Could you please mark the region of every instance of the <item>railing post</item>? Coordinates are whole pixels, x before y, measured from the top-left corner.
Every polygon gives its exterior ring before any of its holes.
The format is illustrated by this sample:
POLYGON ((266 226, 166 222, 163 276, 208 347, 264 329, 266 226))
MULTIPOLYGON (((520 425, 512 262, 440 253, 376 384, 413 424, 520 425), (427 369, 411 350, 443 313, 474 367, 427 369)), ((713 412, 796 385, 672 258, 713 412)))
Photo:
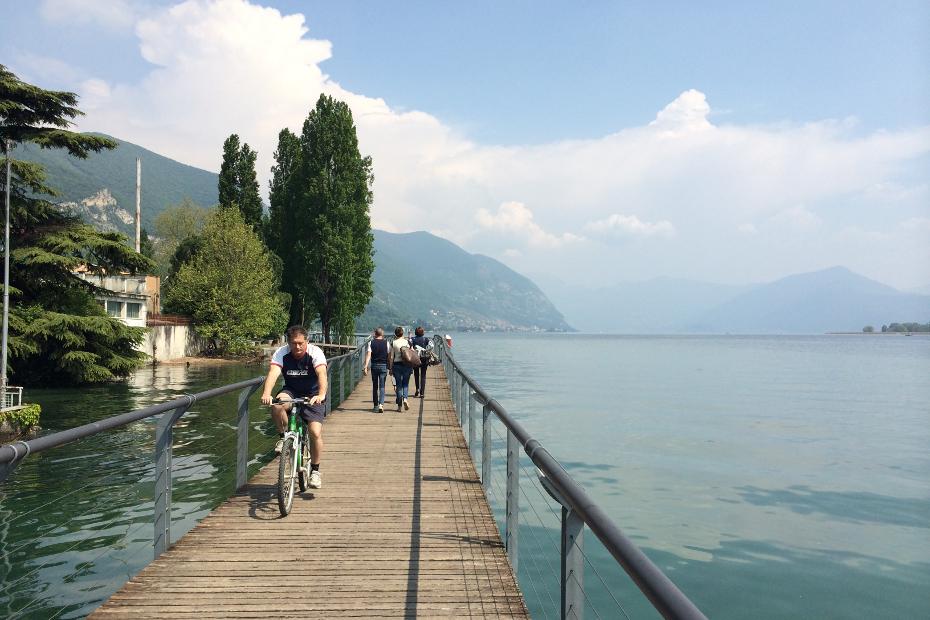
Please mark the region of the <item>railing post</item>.
POLYGON ((459 417, 460 427, 464 430, 467 408, 467 400, 469 397, 470 391, 470 387, 463 374, 461 377, 461 388, 459 398, 459 417))
POLYGON ((563 506, 562 511, 561 542, 561 618, 566 619, 573 618, 581 620, 584 614, 584 598, 583 581, 584 569, 583 540, 584 522, 575 512, 563 506))
POLYGON ((190 396, 190 402, 183 406, 162 414, 157 424, 155 448, 155 497, 154 520, 154 555, 156 559, 165 552, 170 544, 171 501, 172 481, 172 461, 173 425, 189 408, 193 400, 190 396))
POLYGON ((474 450, 474 446, 476 439, 476 434, 477 430, 475 420, 477 405, 477 401, 473 393, 469 399, 468 416, 468 445, 470 456, 474 450))
POLYGON ((489 496, 491 485, 490 477, 491 473, 491 418, 491 405, 485 404, 482 411, 482 448, 481 471, 481 480, 486 496, 489 496))
POLYGON ((520 444, 515 435, 508 428, 507 435, 507 458, 506 541, 505 541, 507 552, 514 574, 518 574, 518 538, 519 516, 519 456, 520 444))
POLYGON ((258 388, 260 384, 255 385, 241 390, 238 399, 237 442, 236 488, 237 492, 247 483, 248 449, 249 417, 248 412, 248 401, 251 396, 258 388))
POLYGON ((332 364, 327 364, 327 379, 328 387, 325 402, 325 410, 327 415, 332 412, 332 404, 333 382, 334 370, 332 364))

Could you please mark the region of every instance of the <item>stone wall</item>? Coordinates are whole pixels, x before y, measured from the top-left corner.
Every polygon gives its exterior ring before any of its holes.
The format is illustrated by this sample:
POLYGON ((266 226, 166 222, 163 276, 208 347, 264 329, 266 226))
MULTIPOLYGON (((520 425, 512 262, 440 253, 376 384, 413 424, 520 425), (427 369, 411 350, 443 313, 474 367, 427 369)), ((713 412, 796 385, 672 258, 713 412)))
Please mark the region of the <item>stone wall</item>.
POLYGON ((148 327, 145 339, 140 349, 157 361, 162 362, 199 354, 206 346, 205 341, 196 335, 192 326, 186 325, 159 325, 148 327))

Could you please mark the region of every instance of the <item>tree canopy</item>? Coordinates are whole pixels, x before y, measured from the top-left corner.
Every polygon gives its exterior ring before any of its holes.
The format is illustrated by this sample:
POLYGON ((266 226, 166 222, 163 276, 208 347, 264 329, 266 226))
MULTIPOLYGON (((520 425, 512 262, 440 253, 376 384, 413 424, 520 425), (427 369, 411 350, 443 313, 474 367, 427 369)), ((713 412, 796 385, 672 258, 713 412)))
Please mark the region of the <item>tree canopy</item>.
MULTIPOLYGON (((75 273, 79 267, 96 274, 135 273, 151 270, 155 264, 130 248, 124 235, 100 232, 46 199, 57 194, 47 183, 41 165, 17 160, 6 149, 7 139, 16 144, 30 142, 45 148, 64 148, 73 156, 86 158, 90 153, 117 147, 111 139, 69 131, 70 120, 81 114, 75 94, 48 90, 23 82, 0 64, 0 144, 6 157, 11 157, 10 320, 10 368, 12 381, 25 385, 69 385, 104 381, 127 375, 145 360, 145 355, 133 348, 144 339, 144 329, 132 328, 108 316, 93 296, 98 289, 75 273)), ((6 192, 6 166, 0 167, 0 183, 6 192)))
POLYGON ((255 167, 257 153, 246 144, 240 145, 238 134, 231 134, 223 144, 223 159, 218 181, 219 203, 222 208, 238 208, 246 222, 256 231, 260 229, 262 221, 262 205, 255 167))
POLYGON ((271 254, 236 209, 220 209, 212 214, 206 223, 190 259, 181 265, 164 294, 166 307, 194 317, 197 334, 212 340, 220 352, 242 353, 250 348, 250 341, 283 331, 287 317, 282 296, 278 291, 279 282, 271 254))
POLYGON ((184 241, 200 234, 206 221, 211 213, 211 209, 201 207, 188 198, 184 198, 180 203, 168 206, 154 218, 154 229, 156 238, 154 258, 158 266, 158 273, 163 277, 169 277, 177 270, 172 268, 173 258, 179 247, 184 241))
POLYGON ((372 294, 373 248, 369 211, 372 198, 371 185, 373 181, 370 157, 362 157, 359 151, 355 125, 348 105, 322 94, 305 121, 299 138, 285 130, 280 133, 271 188, 271 205, 267 233, 282 260, 285 285, 292 295, 291 322, 296 324, 318 316, 327 342, 334 335, 351 333, 354 329, 354 318, 362 313, 372 294))

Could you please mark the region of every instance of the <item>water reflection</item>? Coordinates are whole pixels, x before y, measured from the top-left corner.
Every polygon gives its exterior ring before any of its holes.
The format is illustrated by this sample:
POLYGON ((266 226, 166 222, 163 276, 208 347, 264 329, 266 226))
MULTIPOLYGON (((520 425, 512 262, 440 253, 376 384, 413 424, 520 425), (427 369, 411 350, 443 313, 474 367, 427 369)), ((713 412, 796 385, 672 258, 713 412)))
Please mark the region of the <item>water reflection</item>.
MULTIPOLYGON (((14 618, 82 618, 152 559, 154 477, 153 461, 156 418, 150 418, 26 458, 0 491, 0 616, 14 618)), ((177 539, 230 494, 235 483, 236 393, 198 403, 174 428, 172 538, 177 539)), ((192 366, 163 364, 142 371, 123 382, 79 390, 33 390, 27 396, 43 406, 43 432, 47 433, 84 424, 174 398, 258 376, 263 368, 243 365, 192 366)), ((274 441, 269 432, 267 410, 256 405, 250 409, 249 464, 251 474, 269 460, 274 441)))

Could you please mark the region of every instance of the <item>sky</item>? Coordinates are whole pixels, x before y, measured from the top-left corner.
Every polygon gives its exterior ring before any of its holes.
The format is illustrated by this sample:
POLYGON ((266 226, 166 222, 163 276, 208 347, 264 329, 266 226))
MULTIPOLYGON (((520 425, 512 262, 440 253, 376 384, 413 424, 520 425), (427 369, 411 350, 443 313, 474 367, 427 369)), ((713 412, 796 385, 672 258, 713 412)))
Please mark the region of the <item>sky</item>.
POLYGON ((0 0, 0 61, 27 82, 80 94, 78 130, 101 131, 196 167, 218 172, 224 139, 233 132, 259 152, 257 171, 265 192, 279 131, 286 126, 297 133, 321 92, 349 103, 355 117, 361 152, 374 160, 372 226, 392 232, 427 230, 474 252, 491 256, 524 274, 588 286, 669 277, 731 284, 756 283, 839 265, 903 290, 930 286, 930 2, 665 2, 418 2, 207 0, 0 0))

